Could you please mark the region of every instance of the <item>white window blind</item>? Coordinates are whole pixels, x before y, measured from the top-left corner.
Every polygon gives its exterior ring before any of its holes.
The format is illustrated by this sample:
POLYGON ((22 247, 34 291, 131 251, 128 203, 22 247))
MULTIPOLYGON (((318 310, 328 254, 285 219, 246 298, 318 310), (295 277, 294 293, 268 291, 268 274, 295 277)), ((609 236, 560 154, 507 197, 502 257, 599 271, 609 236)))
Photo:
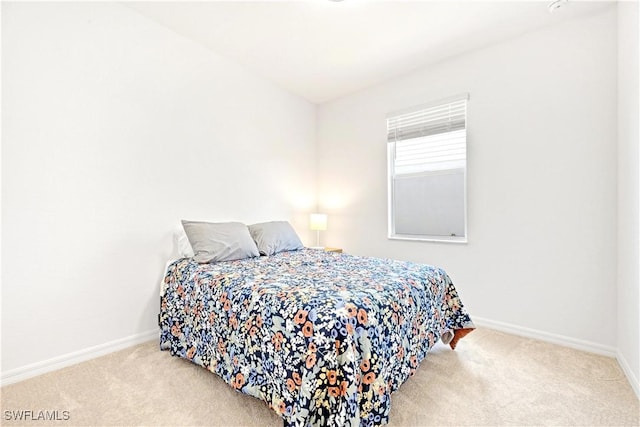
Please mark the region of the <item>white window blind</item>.
POLYGON ((430 135, 447 133, 466 128, 466 111, 467 95, 464 98, 428 107, 424 107, 401 114, 390 116, 387 121, 387 138, 389 142, 416 138, 430 135))
POLYGON ((396 142, 395 151, 395 159, 394 170, 396 175, 418 173, 422 172, 464 168, 466 160, 466 129, 456 131, 411 139, 396 142))
POLYGON ((466 111, 468 94, 389 115, 387 119, 387 137, 389 149, 389 237, 428 240, 466 241, 466 156, 467 152, 466 111))

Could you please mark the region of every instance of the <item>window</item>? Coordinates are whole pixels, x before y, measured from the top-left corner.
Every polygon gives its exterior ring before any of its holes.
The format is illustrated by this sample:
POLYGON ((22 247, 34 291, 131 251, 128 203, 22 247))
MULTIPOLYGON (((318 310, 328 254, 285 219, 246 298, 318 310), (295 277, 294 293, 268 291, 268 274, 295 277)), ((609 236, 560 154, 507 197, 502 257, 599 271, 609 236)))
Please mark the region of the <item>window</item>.
POLYGON ((389 115, 387 119, 388 141, 388 169, 389 189, 388 196, 389 224, 389 238, 461 242, 467 242, 466 209, 466 106, 468 98, 466 94, 432 104, 389 115))

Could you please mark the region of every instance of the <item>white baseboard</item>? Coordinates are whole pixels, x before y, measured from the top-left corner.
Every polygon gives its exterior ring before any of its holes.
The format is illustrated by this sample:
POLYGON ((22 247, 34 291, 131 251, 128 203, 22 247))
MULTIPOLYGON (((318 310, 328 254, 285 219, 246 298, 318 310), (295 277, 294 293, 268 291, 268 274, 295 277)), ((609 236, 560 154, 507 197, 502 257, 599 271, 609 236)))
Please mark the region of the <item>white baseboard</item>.
POLYGON ((632 371, 630 366, 625 358, 622 353, 618 350, 616 358, 627 378, 638 399, 640 399, 640 383, 637 378, 632 371))
POLYGON ((2 386, 14 383, 39 375, 56 370, 101 356, 141 343, 154 339, 158 339, 159 335, 158 328, 148 331, 95 346, 84 349, 46 360, 27 365, 1 373, 0 378, 0 383, 2 386))
POLYGON ((480 318, 474 316, 471 320, 478 326, 526 337, 531 338, 580 350, 615 358, 618 350, 614 347, 552 333, 492 320, 480 318))

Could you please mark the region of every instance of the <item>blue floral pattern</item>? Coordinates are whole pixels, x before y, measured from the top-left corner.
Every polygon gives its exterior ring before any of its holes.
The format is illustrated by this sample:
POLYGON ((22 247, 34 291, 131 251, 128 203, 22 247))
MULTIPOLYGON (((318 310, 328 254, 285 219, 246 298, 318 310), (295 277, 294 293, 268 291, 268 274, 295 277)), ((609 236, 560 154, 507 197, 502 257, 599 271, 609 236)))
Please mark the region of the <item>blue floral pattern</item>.
POLYGON ((162 289, 160 314, 161 348, 213 371, 235 389, 263 400, 284 419, 285 425, 325 425, 370 426, 387 424, 390 407, 390 396, 416 369, 429 350, 445 332, 473 329, 473 325, 461 302, 449 277, 442 269, 422 264, 305 249, 270 256, 210 264, 199 264, 188 258, 177 260, 168 266, 162 289))

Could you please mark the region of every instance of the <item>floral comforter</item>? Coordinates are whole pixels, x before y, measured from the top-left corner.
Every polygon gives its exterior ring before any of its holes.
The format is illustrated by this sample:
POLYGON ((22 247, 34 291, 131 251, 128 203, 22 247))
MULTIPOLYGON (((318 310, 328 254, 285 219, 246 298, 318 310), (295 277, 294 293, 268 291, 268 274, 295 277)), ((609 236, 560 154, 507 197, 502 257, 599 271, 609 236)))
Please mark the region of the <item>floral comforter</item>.
POLYGON ((188 258, 177 260, 168 266, 161 293, 160 346, 217 374, 235 389, 263 400, 284 419, 285 425, 380 425, 388 423, 390 396, 416 369, 429 350, 439 339, 472 329, 473 325, 459 299, 455 288, 447 274, 439 268, 415 263, 355 256, 309 249, 304 249, 270 256, 210 264, 199 264, 188 258))

